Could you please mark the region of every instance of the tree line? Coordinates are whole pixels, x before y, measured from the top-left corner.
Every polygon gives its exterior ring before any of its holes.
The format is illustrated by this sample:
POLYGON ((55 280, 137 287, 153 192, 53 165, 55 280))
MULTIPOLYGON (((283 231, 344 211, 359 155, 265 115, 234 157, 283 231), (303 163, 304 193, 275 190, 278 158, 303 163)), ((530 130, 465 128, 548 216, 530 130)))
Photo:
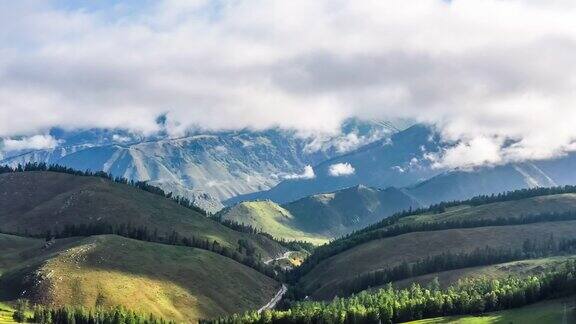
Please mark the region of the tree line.
POLYGON ((315 249, 315 245, 309 242, 296 240, 288 241, 282 238, 277 238, 266 232, 251 225, 238 222, 226 219, 222 219, 220 215, 217 215, 212 217, 212 218, 225 226, 234 230, 240 232, 251 234, 256 234, 264 236, 271 240, 275 241, 281 245, 292 251, 304 251, 310 253, 315 249))
POLYGON ((28 162, 23 166, 20 164, 14 168, 6 165, 0 165, 0 174, 11 173, 37 171, 44 171, 68 174, 77 176, 98 177, 117 183, 125 184, 172 200, 182 206, 206 216, 208 212, 196 205, 187 198, 179 196, 175 196, 171 193, 166 193, 163 189, 149 184, 145 181, 139 181, 129 180, 123 177, 116 177, 104 171, 90 171, 92 170, 81 171, 71 168, 55 164, 46 165, 46 163, 28 162))
MULTIPOLYGON (((193 236, 183 236, 176 231, 168 232, 159 232, 157 228, 151 230, 145 226, 135 226, 131 224, 114 224, 103 222, 98 223, 78 224, 66 224, 61 231, 53 231, 47 230, 44 235, 25 235, 29 237, 44 238, 48 241, 53 239, 57 239, 73 237, 86 237, 96 235, 116 235, 132 239, 149 242, 179 246, 183 246, 202 249, 224 256, 251 268, 263 274, 276 280, 283 280, 285 275, 281 268, 267 265, 262 261, 262 256, 257 252, 257 248, 250 241, 243 239, 238 240, 238 245, 236 249, 224 246, 215 240, 210 240, 193 236)), ((13 233, 6 231, 0 229, 0 233, 14 235, 20 235, 17 233, 13 233)))
POLYGON ((430 256, 412 263, 404 262, 394 267, 378 270, 360 275, 340 284, 337 289, 343 295, 350 295, 372 287, 384 285, 391 282, 432 273, 465 268, 490 265, 514 261, 566 254, 576 253, 576 239, 564 239, 558 240, 551 236, 546 240, 526 239, 520 249, 486 247, 478 248, 471 252, 462 252, 458 253, 446 252, 434 256, 430 256))
POLYGON ((377 230, 356 232, 343 238, 330 242, 329 244, 317 247, 312 255, 307 258, 300 267, 294 269, 289 273, 288 277, 291 282, 296 282, 299 278, 307 273, 319 263, 328 258, 361 244, 374 240, 392 237, 414 232, 434 231, 461 228, 469 228, 493 226, 501 226, 522 225, 545 222, 567 221, 576 220, 576 211, 570 211, 559 213, 544 213, 514 217, 502 217, 490 219, 463 219, 435 222, 414 222, 403 224, 394 224, 377 230))
MULTIPOLYGON (((171 192, 167 193, 162 189, 149 184, 145 181, 139 181, 129 180, 123 177, 115 177, 110 174, 103 171, 93 171, 89 170, 83 171, 55 164, 37 163, 32 163, 28 162, 23 166, 20 164, 14 168, 6 165, 0 165, 0 174, 9 173, 40 171, 44 171, 68 174, 77 176, 98 177, 117 183, 128 185, 147 192, 158 195, 171 200, 184 207, 192 210, 206 216, 210 216, 210 213, 196 205, 186 197, 178 196, 174 196, 171 192)), ((312 244, 301 241, 289 241, 275 238, 271 235, 248 225, 241 224, 231 221, 225 221, 218 217, 210 217, 223 225, 236 231, 264 236, 272 240, 289 249, 300 250, 311 252, 314 247, 312 244)))
POLYGON ((267 265, 262 262, 262 256, 258 253, 255 245, 249 241, 244 239, 239 239, 237 248, 235 249, 225 246, 214 240, 210 240, 193 236, 183 236, 174 230, 170 232, 159 232, 157 228, 151 230, 145 226, 135 226, 131 224, 114 224, 102 222, 97 223, 81 224, 71 224, 65 225, 61 231, 53 233, 49 231, 45 234, 45 238, 61 238, 111 234, 133 239, 150 242, 179 246, 183 246, 197 248, 213 252, 234 260, 244 265, 251 267, 259 272, 277 280, 282 279, 283 273, 277 269, 267 265))
POLYGON ((340 323, 395 323, 442 316, 476 314, 513 308, 522 306, 546 299, 571 295, 576 293, 576 261, 568 261, 559 269, 528 277, 512 276, 502 279, 465 279, 443 291, 436 280, 425 288, 415 283, 409 289, 395 289, 390 285, 375 292, 363 292, 348 298, 336 298, 330 302, 302 301, 287 310, 267 310, 261 313, 249 312, 216 319, 200 321, 205 324, 212 323, 340 323))
POLYGON ((401 219, 406 217, 432 213, 433 214, 439 214, 445 212, 448 208, 465 205, 472 206, 478 206, 492 203, 513 201, 542 196, 546 196, 572 193, 576 193, 576 185, 564 185, 566 186, 544 187, 529 188, 514 190, 496 194, 485 195, 481 195, 465 200, 458 200, 442 202, 425 207, 415 209, 411 207, 407 210, 401 211, 396 213, 362 229, 356 231, 341 238, 342 239, 355 235, 376 230, 382 228, 387 227, 396 223, 401 219))
POLYGON ((45 324, 140 324, 172 324, 176 322, 161 319, 151 314, 147 316, 126 309, 122 307, 108 308, 97 307, 93 309, 88 309, 81 307, 69 307, 53 308, 37 305, 32 308, 32 317, 25 316, 28 311, 28 302, 25 300, 18 300, 15 312, 14 311, 13 319, 18 322, 25 322, 45 324))

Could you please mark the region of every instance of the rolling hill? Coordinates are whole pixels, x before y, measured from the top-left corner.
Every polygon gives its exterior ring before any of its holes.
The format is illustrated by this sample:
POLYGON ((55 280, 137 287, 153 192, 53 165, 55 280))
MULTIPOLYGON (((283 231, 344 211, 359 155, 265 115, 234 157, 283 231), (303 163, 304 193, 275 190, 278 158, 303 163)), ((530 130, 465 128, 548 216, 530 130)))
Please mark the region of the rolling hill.
POLYGON ((544 242, 552 238, 559 241, 566 239, 576 239, 576 222, 573 218, 529 223, 514 223, 514 219, 523 219, 528 215, 560 215, 565 212, 574 212, 576 208, 576 195, 569 193, 547 195, 482 204, 476 206, 463 204, 451 207, 441 213, 421 212, 394 219, 389 222, 374 226, 321 248, 313 254, 308 268, 304 268, 299 283, 309 295, 318 299, 329 299, 337 295, 341 296, 347 294, 350 283, 360 277, 377 271, 396 268, 404 264, 416 263, 431 257, 449 254, 469 254, 487 248, 512 251, 525 249, 526 241, 544 242), (403 231, 396 234, 384 235, 389 228, 409 228, 416 225, 414 230, 403 231), (349 247, 326 254, 334 246, 345 246, 349 241, 349 247), (443 228, 433 228, 433 224, 445 225, 454 224, 443 228), (511 224, 505 222, 498 224, 493 222, 505 219, 511 224), (483 225, 482 221, 493 221, 483 225), (326 255, 319 259, 317 255, 326 255))
POLYGON ((4 301, 24 297, 32 302, 52 306, 115 307, 119 305, 143 314, 151 314, 180 322, 194 322, 199 319, 258 308, 267 303, 280 287, 280 284, 254 270, 223 256, 205 250, 139 241, 112 235, 105 235, 57 240, 48 246, 43 240, 0 234, 0 249, 8 248, 12 252, 0 254, 0 300, 4 301))
POLYGON ((318 233, 308 232, 298 226, 298 221, 294 215, 280 205, 270 201, 251 201, 241 203, 233 207, 224 210, 215 216, 223 220, 226 220, 250 226, 268 233, 277 238, 292 241, 306 241, 315 244, 324 244, 330 239, 318 233))
POLYGON ((341 286, 361 275, 381 269, 389 268, 400 265, 404 262, 412 263, 427 257, 449 252, 472 252, 477 248, 481 249, 485 247, 521 249, 524 242, 528 239, 544 240, 553 235, 556 239, 567 238, 576 238, 576 221, 514 226, 494 227, 486 227, 467 229, 456 229, 426 232, 418 232, 406 234, 395 237, 371 241, 355 247, 323 261, 301 279, 300 283, 311 293, 312 297, 319 299, 330 299, 337 295, 341 296, 346 294, 341 286))
POLYGON ((199 213, 184 207, 166 198, 123 184, 96 177, 86 177, 54 172, 18 172, 0 175, 0 229, 5 232, 30 235, 46 235, 47 230, 56 233, 65 229, 67 225, 98 224, 130 225, 158 232, 160 236, 175 232, 184 237, 193 237, 217 242, 224 246, 237 249, 239 240, 246 240, 252 243, 264 259, 283 253, 285 249, 275 242, 261 235, 248 234, 235 231, 199 213))
POLYGON ((378 221, 399 211, 420 207, 418 203, 402 191, 394 188, 380 190, 359 185, 334 192, 306 197, 291 203, 280 205, 268 200, 244 202, 224 210, 216 216, 222 219, 244 224, 260 229, 276 237, 288 240, 302 240, 314 243, 323 243, 330 239, 344 235, 378 221))
MULTIPOLYGON (((413 284, 416 283, 423 287, 428 287, 436 278, 441 288, 447 288, 458 283, 458 280, 487 278, 490 279, 500 279, 512 276, 526 277, 547 271, 553 270, 563 266, 566 261, 576 259, 576 255, 568 255, 566 256, 559 256, 537 259, 529 259, 476 267, 471 267, 453 270, 443 271, 392 282, 393 286, 401 289, 408 288, 413 284)), ((385 288, 385 285, 372 288, 369 290, 376 290, 381 288, 385 288)))

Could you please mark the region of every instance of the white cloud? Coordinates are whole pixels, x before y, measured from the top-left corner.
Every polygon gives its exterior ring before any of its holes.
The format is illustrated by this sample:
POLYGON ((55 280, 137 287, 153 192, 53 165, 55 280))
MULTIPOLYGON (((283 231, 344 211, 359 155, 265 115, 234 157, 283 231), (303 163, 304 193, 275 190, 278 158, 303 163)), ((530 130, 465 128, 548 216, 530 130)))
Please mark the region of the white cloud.
POLYGON ((433 162, 432 166, 438 168, 460 168, 465 169, 480 165, 490 165, 502 163, 502 157, 500 153, 502 142, 495 138, 478 137, 465 142, 461 142, 447 149, 439 154, 432 153, 427 155, 427 158, 433 162))
POLYGON ((35 135, 35 136, 19 138, 14 139, 10 138, 7 138, 0 142, 0 148, 6 152, 10 151, 29 150, 33 150, 48 149, 56 147, 59 143, 59 141, 49 135, 35 135))
MULTIPOLYGON (((494 0, 477 1, 465 0, 388 0, 344 1, 322 0, 246 0, 214 2, 205 0, 184 1, 164 0, 128 12, 112 6, 110 10, 66 9, 46 1, 7 1, 0 3, 0 136, 31 135, 45 132, 50 127, 117 127, 139 132, 157 132, 156 116, 166 113, 168 132, 176 136, 197 125, 209 129, 265 128, 277 126, 315 132, 335 132, 342 120, 351 117, 374 118, 409 118, 437 125, 446 139, 459 143, 453 149, 468 156, 481 152, 482 158, 461 158, 450 152, 439 158, 446 165, 503 162, 556 156, 575 149, 576 131, 572 124, 576 117, 576 65, 572 64, 576 53, 576 3, 572 1, 494 0)), ((356 145, 359 138, 342 138, 342 151, 356 145)))
POLYGON ((303 172, 300 174, 294 174, 284 175, 283 178, 286 179, 292 180, 297 179, 314 179, 316 176, 313 167, 307 164, 304 168, 303 172))
POLYGON ((126 143, 132 141, 132 138, 128 136, 119 135, 117 134, 113 134, 112 139, 114 142, 121 143, 126 143))
POLYGON ((355 168, 349 163, 339 163, 331 165, 330 166, 328 172, 329 175, 334 177, 347 176, 351 175, 355 173, 355 168))

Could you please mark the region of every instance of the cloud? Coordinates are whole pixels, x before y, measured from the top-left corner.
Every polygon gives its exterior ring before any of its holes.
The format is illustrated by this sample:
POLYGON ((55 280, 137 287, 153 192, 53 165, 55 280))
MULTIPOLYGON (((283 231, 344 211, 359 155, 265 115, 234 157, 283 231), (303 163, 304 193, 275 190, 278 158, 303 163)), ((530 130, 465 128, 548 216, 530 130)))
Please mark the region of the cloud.
POLYGON ((465 169, 480 165, 490 165, 499 164, 503 161, 500 152, 503 143, 497 139, 493 138, 478 137, 466 142, 461 142, 448 148, 444 151, 440 153, 434 153, 426 155, 429 160, 433 162, 432 166, 436 168, 460 168, 465 169))
POLYGON ((119 143, 126 143, 132 141, 132 138, 128 136, 125 136, 117 134, 113 134, 112 139, 112 141, 119 143))
POLYGON ((347 176, 351 175, 355 173, 355 168, 349 163, 339 163, 331 165, 330 166, 328 172, 329 175, 333 177, 347 176))
POLYGON ((304 168, 303 172, 300 174, 294 174, 284 175, 283 178, 286 179, 290 180, 301 179, 314 179, 316 176, 313 167, 307 164, 304 168))
POLYGON ((0 144, 1 149, 6 152, 10 151, 31 150, 50 149, 56 147, 59 143, 59 141, 49 135, 36 135, 34 136, 14 139, 8 138, 4 139, 0 144))
MULTIPOLYGON (((576 149, 576 131, 572 123, 576 118, 576 66, 572 63, 576 52, 576 4, 572 1, 495 0, 475 1, 466 0, 362 1, 305 0, 173 1, 144 2, 141 6, 82 8, 70 1, 4 1, 0 6, 0 136, 35 135, 57 125, 65 129, 99 127, 127 129, 134 132, 153 133, 164 127, 155 122, 159 115, 166 115, 166 131, 172 135, 184 134, 189 128, 224 129, 283 127, 309 132, 336 133, 342 121, 353 116, 368 119, 408 118, 436 125, 445 139, 455 143, 452 149, 437 157, 438 165, 448 166, 493 163, 554 157, 576 149)), ((342 138, 342 151, 357 144, 359 138, 342 138)))

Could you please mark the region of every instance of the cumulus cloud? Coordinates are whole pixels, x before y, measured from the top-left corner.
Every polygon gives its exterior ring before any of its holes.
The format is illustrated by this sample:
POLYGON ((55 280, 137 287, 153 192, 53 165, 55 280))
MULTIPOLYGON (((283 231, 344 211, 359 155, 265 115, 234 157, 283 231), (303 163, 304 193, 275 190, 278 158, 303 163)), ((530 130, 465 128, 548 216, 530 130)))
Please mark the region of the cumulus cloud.
MULTIPOLYGON (((23 1, 4 1, 0 5, 0 136, 31 135, 45 132, 48 128, 117 127, 145 133, 157 132, 163 126, 170 135, 178 135, 193 127, 212 129, 265 128, 278 126, 311 132, 335 132, 345 118, 408 118, 436 125, 445 139, 455 143, 452 149, 437 157, 437 164, 446 166, 493 163, 554 157, 576 149, 576 131, 572 123, 576 118, 576 66, 572 63, 576 52, 576 2, 564 0, 537 1, 529 0, 442 1, 438 0, 339 1, 327 0, 245 0, 216 2, 207 0, 146 2, 137 9, 114 6, 81 9, 71 1, 23 1), (155 120, 160 115, 166 116, 166 123, 161 126, 155 120)), ((354 137, 343 140, 343 149, 358 142, 354 137)))
POLYGON ((349 163, 339 163, 331 165, 330 166, 328 172, 329 175, 333 177, 347 176, 351 175, 355 173, 355 168, 349 163))
POLYGON ((290 180, 299 179, 314 179, 316 176, 313 167, 309 165, 305 165, 303 172, 300 174, 294 174, 284 175, 283 178, 286 179, 290 180))
POLYGON ((59 143, 59 141, 49 135, 35 135, 35 136, 19 138, 14 139, 10 138, 7 138, 0 142, 0 147, 4 152, 12 151, 29 150, 33 150, 48 149, 56 147, 59 143))

